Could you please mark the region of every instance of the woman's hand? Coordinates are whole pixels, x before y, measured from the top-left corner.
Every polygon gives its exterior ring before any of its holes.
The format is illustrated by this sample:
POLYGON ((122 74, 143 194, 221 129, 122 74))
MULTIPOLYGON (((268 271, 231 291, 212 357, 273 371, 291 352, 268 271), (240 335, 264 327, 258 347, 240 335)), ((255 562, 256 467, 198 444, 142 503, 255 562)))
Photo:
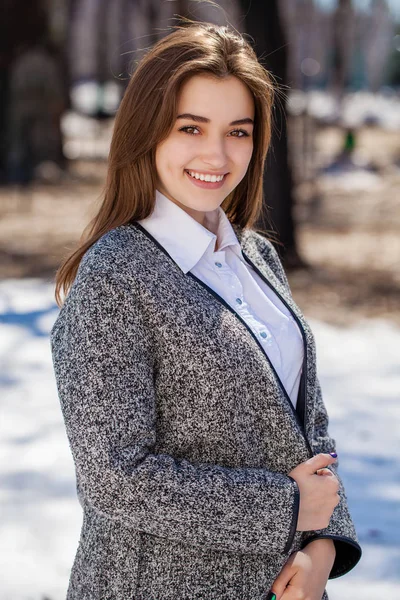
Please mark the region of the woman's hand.
POLYGON ((332 539, 316 539, 309 543, 303 550, 293 553, 290 557, 272 586, 272 591, 276 596, 276 600, 321 600, 324 592, 327 581, 335 559, 335 548, 332 539))
POLYGON ((340 500, 338 492, 339 488, 339 483, 336 477, 327 467, 336 461, 336 455, 320 453, 300 464, 288 474, 297 482, 300 494, 300 503, 297 526, 297 531, 308 531, 322 529, 327 527, 333 512, 340 500))

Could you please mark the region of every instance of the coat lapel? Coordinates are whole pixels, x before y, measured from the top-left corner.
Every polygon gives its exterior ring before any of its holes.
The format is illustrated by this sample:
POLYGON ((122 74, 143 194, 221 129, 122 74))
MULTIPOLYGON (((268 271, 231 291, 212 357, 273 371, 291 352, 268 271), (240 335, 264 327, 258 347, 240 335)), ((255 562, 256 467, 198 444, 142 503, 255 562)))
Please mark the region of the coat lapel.
POLYGON ((254 238, 252 239, 251 231, 247 231, 237 226, 233 225, 234 229, 243 252, 258 270, 265 281, 281 298, 293 315, 302 331, 305 361, 303 365, 306 377, 304 395, 304 405, 300 412, 301 419, 304 425, 304 430, 310 443, 313 437, 312 424, 314 420, 311 411, 311 407, 315 405, 310 396, 314 393, 316 385, 316 364, 315 341, 314 336, 309 325, 300 309, 294 301, 292 296, 286 287, 275 274, 273 268, 259 251, 254 243, 254 238))

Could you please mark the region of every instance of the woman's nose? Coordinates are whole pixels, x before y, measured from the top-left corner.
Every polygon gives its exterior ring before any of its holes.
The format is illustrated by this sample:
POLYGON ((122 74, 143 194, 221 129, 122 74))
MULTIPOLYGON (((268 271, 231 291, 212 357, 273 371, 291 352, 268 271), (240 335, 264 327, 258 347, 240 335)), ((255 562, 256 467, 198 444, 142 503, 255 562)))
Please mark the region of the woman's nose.
POLYGON ((212 166, 216 169, 226 166, 227 160, 227 154, 225 146, 225 140, 216 139, 214 140, 208 140, 203 150, 202 157, 204 163, 212 166))

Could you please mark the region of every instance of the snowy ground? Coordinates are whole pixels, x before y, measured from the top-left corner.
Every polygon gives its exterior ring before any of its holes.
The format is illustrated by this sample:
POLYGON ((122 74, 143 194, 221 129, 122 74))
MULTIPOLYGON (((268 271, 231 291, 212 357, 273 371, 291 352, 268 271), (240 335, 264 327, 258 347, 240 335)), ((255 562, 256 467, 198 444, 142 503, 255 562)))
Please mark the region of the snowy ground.
MULTIPOLYGON (((0 283, 0 387, 2 414, 0 425, 0 600, 62 600, 65 596, 68 578, 80 531, 81 513, 75 494, 74 470, 58 402, 51 362, 48 335, 58 311, 53 300, 53 286, 40 280, 5 280, 0 283)), ((344 330, 310 320, 317 340, 319 373, 331 420, 331 432, 337 441, 341 473, 345 483, 350 506, 364 553, 361 561, 351 574, 328 583, 331 600, 368 600, 379 597, 388 600, 399 600, 400 594, 400 329, 387 321, 368 320, 344 330)))

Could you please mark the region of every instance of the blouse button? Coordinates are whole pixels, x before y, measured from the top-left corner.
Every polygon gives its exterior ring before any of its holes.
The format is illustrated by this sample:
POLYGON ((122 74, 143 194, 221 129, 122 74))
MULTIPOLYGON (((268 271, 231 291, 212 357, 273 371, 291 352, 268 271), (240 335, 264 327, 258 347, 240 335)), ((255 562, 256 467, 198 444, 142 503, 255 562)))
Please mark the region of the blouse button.
POLYGON ((260 334, 260 336, 264 338, 264 339, 268 337, 268 334, 264 331, 263 330, 260 334))
POLYGON ((221 266, 222 268, 222 263, 218 262, 215 262, 215 265, 220 268, 221 266))
POLYGON ((242 300, 240 298, 236 298, 236 302, 240 305, 242 304, 242 300))

